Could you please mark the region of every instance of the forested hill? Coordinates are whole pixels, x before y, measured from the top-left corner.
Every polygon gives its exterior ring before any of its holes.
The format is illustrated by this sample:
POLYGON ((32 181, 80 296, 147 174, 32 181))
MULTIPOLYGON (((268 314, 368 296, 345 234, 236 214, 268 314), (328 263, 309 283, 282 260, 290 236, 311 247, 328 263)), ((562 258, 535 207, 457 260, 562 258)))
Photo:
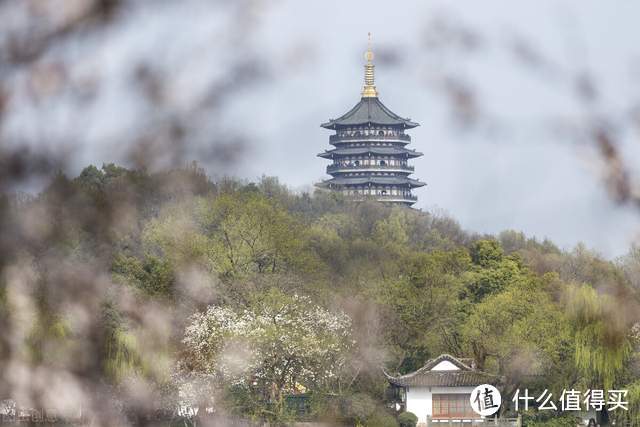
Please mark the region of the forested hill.
MULTIPOLYGON (((445 353, 474 359, 479 369, 502 376, 501 389, 511 395, 516 388, 548 389, 559 395, 562 389, 627 388, 634 411, 640 409, 638 326, 640 252, 632 250, 626 258, 610 263, 580 245, 569 253, 511 230, 492 237, 463 231, 455 220, 444 215, 369 202, 351 203, 332 193, 295 194, 271 177, 255 183, 210 179, 197 166, 153 174, 105 164, 101 170, 90 165, 75 179, 58 174, 41 194, 33 197, 5 197, 2 203, 2 280, 0 314, 3 326, 0 377, 8 379, 0 390, 6 396, 32 396, 34 405, 47 403, 53 391, 46 384, 59 381, 99 417, 97 398, 107 393, 133 413, 182 402, 211 406, 226 413, 279 421, 293 416, 287 397, 303 393, 311 404, 307 417, 380 425, 391 423, 385 410, 386 384, 381 367, 392 373, 406 373, 421 367, 427 359, 445 353), (17 367, 36 373, 43 381, 11 375, 17 367)), ((531 414, 532 422, 545 422, 531 414)))

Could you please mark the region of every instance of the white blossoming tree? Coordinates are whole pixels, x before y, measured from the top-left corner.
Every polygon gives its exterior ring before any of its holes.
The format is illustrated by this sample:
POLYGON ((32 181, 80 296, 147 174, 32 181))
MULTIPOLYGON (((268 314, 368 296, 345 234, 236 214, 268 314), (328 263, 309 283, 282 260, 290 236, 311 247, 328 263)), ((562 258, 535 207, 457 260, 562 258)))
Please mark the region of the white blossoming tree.
POLYGON ((288 295, 274 289, 264 294, 260 294, 245 310, 237 311, 224 307, 210 306, 206 312, 195 314, 186 329, 183 341, 185 352, 180 366, 182 370, 210 378, 218 387, 242 391, 261 407, 276 415, 281 414, 284 409, 284 398, 286 394, 307 390, 316 390, 328 387, 336 381, 346 365, 347 357, 354 343, 351 336, 351 320, 347 315, 330 311, 315 304, 306 296, 288 295))

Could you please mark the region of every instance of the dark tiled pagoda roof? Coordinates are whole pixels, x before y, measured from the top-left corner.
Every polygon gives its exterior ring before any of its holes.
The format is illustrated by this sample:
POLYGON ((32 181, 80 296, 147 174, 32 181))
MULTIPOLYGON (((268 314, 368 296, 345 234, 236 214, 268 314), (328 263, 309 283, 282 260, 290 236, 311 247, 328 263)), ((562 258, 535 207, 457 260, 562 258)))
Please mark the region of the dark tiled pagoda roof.
POLYGON ((466 359, 458 359, 448 354, 444 354, 436 358, 429 360, 423 367, 416 371, 405 375, 395 377, 390 375, 385 372, 385 375, 390 383, 397 386, 404 387, 426 386, 430 387, 435 386, 451 387, 458 386, 477 386, 483 384, 494 384, 498 382, 499 377, 475 369, 462 361, 466 359), (445 360, 450 362, 460 369, 457 370, 432 370, 437 364, 445 360))
POLYGON ((329 129, 335 129, 338 127, 343 127, 372 124, 398 126, 405 128, 413 128, 420 125, 407 118, 403 118, 394 113, 390 110, 376 97, 363 97, 354 107, 342 116, 321 125, 323 127, 329 129))
POLYGON ((337 148, 336 149, 328 150, 322 153, 318 154, 319 157, 330 158, 334 155, 354 155, 371 153, 376 154, 389 155, 406 154, 410 157, 418 157, 422 156, 422 153, 402 147, 392 146, 365 146, 361 147, 337 148))
POLYGON ((323 184, 348 185, 360 185, 370 183, 388 185, 409 185, 412 187, 421 187, 427 184, 417 180, 401 176, 381 176, 369 175, 371 176, 343 177, 342 176, 323 181, 323 184))

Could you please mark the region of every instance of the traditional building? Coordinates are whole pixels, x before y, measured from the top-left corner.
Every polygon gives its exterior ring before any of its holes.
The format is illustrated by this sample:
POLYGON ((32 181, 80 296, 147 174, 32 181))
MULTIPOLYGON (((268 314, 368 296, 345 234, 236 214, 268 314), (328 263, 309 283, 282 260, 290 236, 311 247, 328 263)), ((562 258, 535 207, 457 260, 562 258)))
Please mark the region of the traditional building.
POLYGON ((340 192, 355 200, 373 199, 379 201, 411 205, 417 201, 417 197, 410 191, 425 184, 408 176, 414 172, 414 167, 409 164, 408 160, 422 155, 422 153, 406 148, 412 139, 404 131, 420 125, 407 118, 402 118, 387 108, 379 99, 374 80, 373 54, 370 45, 366 53, 365 76, 361 100, 350 110, 342 116, 320 126, 337 132, 328 141, 335 147, 317 155, 333 161, 327 168, 327 173, 333 177, 322 182, 317 186, 340 192))
POLYGON ((482 422, 482 417, 473 411, 470 401, 471 393, 475 387, 484 384, 496 384, 498 377, 476 369, 471 359, 460 359, 447 354, 443 354, 436 358, 429 360, 423 367, 416 371, 405 375, 393 376, 385 374, 394 392, 400 411, 406 411, 414 413, 418 418, 418 426, 430 426, 439 423, 446 423, 446 425, 468 426, 482 422))

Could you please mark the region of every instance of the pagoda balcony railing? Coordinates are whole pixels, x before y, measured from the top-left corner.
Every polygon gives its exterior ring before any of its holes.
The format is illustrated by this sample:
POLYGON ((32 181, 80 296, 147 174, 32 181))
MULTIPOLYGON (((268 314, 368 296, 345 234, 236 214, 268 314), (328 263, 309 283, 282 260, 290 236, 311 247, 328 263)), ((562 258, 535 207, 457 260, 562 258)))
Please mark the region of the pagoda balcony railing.
POLYGON ((382 201, 400 201, 405 200, 418 201, 418 196, 411 194, 395 194, 397 195, 389 194, 370 194, 372 195, 366 194, 354 194, 347 196, 356 199, 360 199, 364 200, 366 199, 382 201))
POLYGON ((391 195, 387 194, 388 195, 379 195, 373 196, 379 200, 386 200, 397 199, 408 200, 417 201, 417 196, 412 194, 395 195, 391 195))
POLYGON ((374 134, 366 135, 341 135, 337 134, 335 135, 330 135, 330 143, 337 142, 365 141, 404 141, 408 142, 411 140, 409 135, 404 134, 390 135, 378 135, 374 134))
POLYGON ((327 167, 327 173, 346 171, 348 172, 353 171, 380 170, 388 171, 393 170, 403 171, 411 173, 415 171, 415 167, 410 165, 365 165, 361 164, 359 165, 347 164, 343 165, 339 164, 332 164, 327 167))

